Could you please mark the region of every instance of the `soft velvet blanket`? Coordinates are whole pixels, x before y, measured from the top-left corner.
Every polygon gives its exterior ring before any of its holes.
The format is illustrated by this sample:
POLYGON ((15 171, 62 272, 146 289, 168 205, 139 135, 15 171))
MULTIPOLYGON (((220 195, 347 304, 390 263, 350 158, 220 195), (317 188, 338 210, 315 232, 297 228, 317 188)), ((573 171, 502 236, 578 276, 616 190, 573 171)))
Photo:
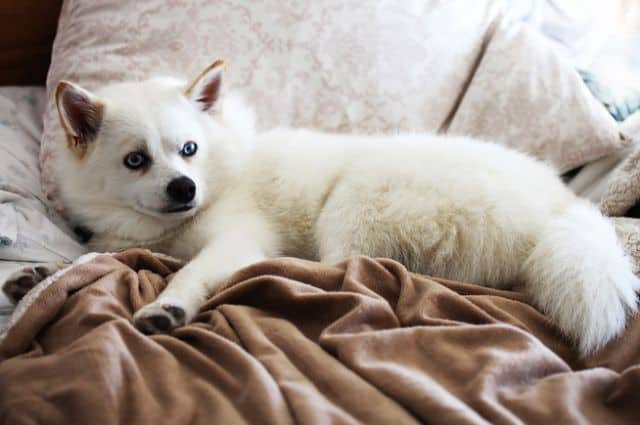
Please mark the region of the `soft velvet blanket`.
POLYGON ((238 272, 225 289, 205 303, 195 323, 175 330, 171 335, 145 336, 131 325, 132 313, 154 299, 181 263, 140 249, 96 257, 91 261, 74 267, 22 303, 0 345, 0 424, 232 424, 236 423, 281 424, 293 423, 442 424, 590 423, 611 425, 640 423, 640 319, 631 320, 627 332, 597 355, 581 361, 545 317, 529 305, 525 295, 412 274, 392 260, 357 257, 333 267, 301 260, 279 259, 260 263, 238 272))

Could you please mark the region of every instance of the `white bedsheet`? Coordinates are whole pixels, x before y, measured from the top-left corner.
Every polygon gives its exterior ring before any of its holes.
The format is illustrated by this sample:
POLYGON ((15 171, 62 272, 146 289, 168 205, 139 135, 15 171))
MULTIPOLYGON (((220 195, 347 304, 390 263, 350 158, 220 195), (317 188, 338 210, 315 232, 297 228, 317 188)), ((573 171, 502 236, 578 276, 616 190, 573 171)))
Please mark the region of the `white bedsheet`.
POLYGON ((43 87, 0 87, 0 260, 36 262, 72 261, 86 251, 79 243, 75 241, 70 230, 48 204, 41 189, 39 165, 40 139, 42 135, 43 115, 46 95, 43 87))
MULTIPOLYGON (((46 98, 44 87, 0 87, 0 286, 9 275, 25 265, 56 261, 71 262, 87 250, 71 237, 71 232, 49 206, 41 190, 38 160, 42 130, 42 115, 46 98)), ((0 290, 0 329, 14 308, 0 290)))
MULTIPOLYGON (((7 299, 3 292, 0 291, 0 329, 3 329, 7 322, 10 316, 14 309, 14 305, 7 299)), ((0 283, 3 283, 9 275, 23 267, 24 267, 30 264, 23 262, 7 261, 0 261, 0 283)))

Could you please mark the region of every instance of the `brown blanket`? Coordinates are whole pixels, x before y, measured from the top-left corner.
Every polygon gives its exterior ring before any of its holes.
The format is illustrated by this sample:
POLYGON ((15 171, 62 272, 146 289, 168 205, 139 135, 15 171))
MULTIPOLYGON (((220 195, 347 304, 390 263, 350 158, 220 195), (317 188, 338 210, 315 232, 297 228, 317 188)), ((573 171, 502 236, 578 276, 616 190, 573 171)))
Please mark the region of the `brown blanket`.
POLYGON ((207 302, 194 324, 175 330, 171 336, 144 336, 131 325, 132 313, 156 297, 168 278, 181 264, 139 249, 112 256, 103 255, 64 274, 58 281, 45 289, 11 328, 0 346, 0 424, 227 424, 348 423, 387 424, 423 423, 438 424, 586 423, 605 424, 640 424, 640 320, 632 320, 626 334, 598 355, 581 362, 543 316, 527 304, 523 294, 498 291, 467 284, 415 276, 393 261, 357 257, 335 268, 289 258, 260 263, 238 273, 227 288, 207 302))

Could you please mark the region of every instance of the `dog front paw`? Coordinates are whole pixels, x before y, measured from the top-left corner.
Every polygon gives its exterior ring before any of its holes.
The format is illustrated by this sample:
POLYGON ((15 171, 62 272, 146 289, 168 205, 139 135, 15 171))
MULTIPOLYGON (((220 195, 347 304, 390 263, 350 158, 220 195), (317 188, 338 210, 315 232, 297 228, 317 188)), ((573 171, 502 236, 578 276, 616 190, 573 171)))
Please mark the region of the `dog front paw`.
POLYGON ((135 313, 133 318, 134 324, 140 331, 146 334, 165 334, 180 326, 184 326, 187 322, 187 316, 186 309, 174 302, 163 302, 159 300, 145 306, 135 313))
POLYGON ((40 282, 61 269, 63 265, 59 263, 52 263, 31 267, 26 267, 17 271, 10 275, 4 283, 2 289, 5 294, 10 301, 17 304, 28 292, 40 282))

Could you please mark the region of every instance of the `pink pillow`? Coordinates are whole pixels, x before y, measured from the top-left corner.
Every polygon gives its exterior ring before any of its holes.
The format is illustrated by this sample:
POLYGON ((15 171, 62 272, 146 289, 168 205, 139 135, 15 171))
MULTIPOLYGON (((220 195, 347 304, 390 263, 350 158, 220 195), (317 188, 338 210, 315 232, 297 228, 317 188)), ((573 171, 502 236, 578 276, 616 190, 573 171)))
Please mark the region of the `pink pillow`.
MULTIPOLYGON (((243 0, 64 0, 47 85, 50 100, 58 80, 66 78, 90 90, 110 82, 168 74, 190 79, 215 59, 223 58, 228 65, 226 82, 233 89, 240 89, 256 110, 259 128, 281 125, 345 132, 443 131, 454 124, 456 132, 492 138, 505 132, 497 125, 481 127, 471 117, 494 104, 495 99, 465 101, 465 93, 474 80, 475 71, 496 32, 504 25, 499 1, 437 0, 414 1, 304 0, 247 2, 243 0), (466 118, 459 114, 460 107, 466 111, 466 118)), ((603 118, 602 109, 588 94, 571 68, 543 49, 555 65, 549 69, 536 69, 537 73, 551 72, 532 98, 509 96, 510 101, 532 105, 527 115, 511 121, 509 133, 519 136, 505 142, 548 159, 564 171, 620 147, 615 122, 603 118), (577 109, 563 97, 558 105, 555 77, 582 107, 577 109), (541 120, 535 114, 554 105, 556 114, 541 120), (551 121, 574 125, 557 133, 551 121), (566 152, 580 151, 580 155, 565 159, 566 152)), ((57 158, 67 153, 54 103, 50 101, 46 115, 41 158, 44 191, 55 200, 57 158)), ((509 91, 501 75, 494 75, 493 90, 509 91)), ((509 58, 502 58, 507 66, 500 72, 526 72, 526 65, 508 66, 509 58)))

